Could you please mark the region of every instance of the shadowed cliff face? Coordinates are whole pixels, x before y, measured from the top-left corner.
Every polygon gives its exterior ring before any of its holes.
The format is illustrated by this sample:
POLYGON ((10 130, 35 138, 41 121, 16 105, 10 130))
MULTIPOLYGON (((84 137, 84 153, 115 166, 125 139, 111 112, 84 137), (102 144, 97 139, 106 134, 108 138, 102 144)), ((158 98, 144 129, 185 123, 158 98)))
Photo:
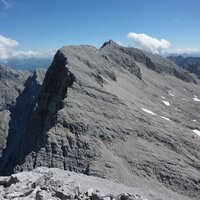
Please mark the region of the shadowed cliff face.
POLYGON ((23 137, 14 151, 18 152, 1 164, 1 173, 7 174, 21 170, 30 170, 39 166, 54 167, 112 179, 126 184, 144 188, 144 190, 162 194, 161 199, 179 199, 183 196, 187 199, 200 199, 199 192, 200 188, 199 181, 200 152, 199 147, 200 138, 193 130, 199 129, 198 125, 200 121, 200 108, 198 99, 200 98, 199 80, 162 57, 147 53, 137 49, 121 47, 110 40, 99 49, 85 45, 64 47, 58 51, 52 64, 46 74, 35 108, 32 113, 23 137))
MULTIPOLYGON (((58 53, 55 57, 54 63, 53 63, 46 75, 44 83, 42 89, 37 79, 36 73, 26 81, 25 88, 16 100, 16 104, 13 109, 11 113, 11 118, 9 128, 9 135, 7 143, 7 147, 4 151, 1 161, 1 169, 3 174, 8 174, 12 173, 17 164, 24 162, 25 156, 32 152, 37 152, 41 147, 46 145, 46 133, 54 124, 54 117, 58 110, 62 107, 61 103, 67 93, 67 88, 72 85, 75 78, 67 69, 65 66, 67 64, 67 60, 63 56, 58 53), (54 64, 56 61, 56 69, 54 64), (40 95, 38 99, 39 92, 40 95)), ((33 156, 34 162, 35 164, 37 160, 37 156, 33 156)))
POLYGON ((10 117, 12 108, 14 107, 16 103, 16 99, 22 91, 24 88, 24 84, 26 80, 31 73, 27 72, 13 70, 10 68, 5 67, 0 65, 0 156, 2 152, 2 151, 6 144, 6 138, 8 134, 9 124, 10 117))
POLYGON ((24 137, 28 127, 29 121, 33 113, 36 106, 36 102, 38 97, 41 86, 40 82, 44 75, 45 71, 44 70, 38 71, 40 70, 36 71, 32 74, 34 75, 29 76, 24 84, 24 88, 23 89, 19 94, 14 105, 13 106, 9 108, 10 114, 8 122, 9 122, 8 127, 8 134, 6 147, 3 152, 2 158, 0 160, 1 165, 1 169, 5 168, 5 174, 6 174, 16 166, 16 162, 18 161, 12 158, 18 158, 20 157, 22 152, 21 151, 24 137), (4 166, 8 161, 10 164, 6 166, 7 165, 4 166))
MULTIPOLYGON (((67 89, 72 86, 75 79, 74 75, 70 72, 66 66, 67 64, 67 60, 59 51, 55 57, 54 61, 46 74, 42 88, 38 100, 38 105, 35 111, 31 120, 29 129, 28 129, 23 149, 24 149, 24 157, 20 160, 23 162, 26 155, 32 152, 36 152, 40 151, 41 147, 45 147, 47 144, 47 132, 55 125, 56 115, 58 111, 62 108, 62 103, 63 99, 67 96, 67 89)), ((35 168, 36 163, 41 161, 37 161, 37 154, 34 158, 34 163, 33 168, 35 168)))

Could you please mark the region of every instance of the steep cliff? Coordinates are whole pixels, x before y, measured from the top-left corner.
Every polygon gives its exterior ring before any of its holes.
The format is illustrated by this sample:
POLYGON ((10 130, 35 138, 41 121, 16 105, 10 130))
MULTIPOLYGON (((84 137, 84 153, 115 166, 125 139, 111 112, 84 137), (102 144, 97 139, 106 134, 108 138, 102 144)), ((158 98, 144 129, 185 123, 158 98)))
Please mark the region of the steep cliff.
POLYGON ((23 71, 19 71, 0 65, 0 89, 1 87, 0 94, 0 156, 2 152, 2 151, 6 144, 6 138, 8 134, 9 128, 10 115, 12 111, 12 110, 16 103, 16 99, 23 90, 24 88, 24 84, 26 80, 31 73, 23 71))
MULTIPOLYGON (((39 93, 40 87, 42 83, 44 75, 46 71, 42 69, 38 69, 34 72, 23 71, 19 70, 15 70, 4 66, 0 66, 0 84, 1 88, 0 103, 0 155, 2 155, 3 148, 4 150, 5 148, 7 153, 14 155, 19 144, 24 132, 26 131, 26 128, 31 115, 36 104, 37 97, 39 93)), ((3 159, 4 161, 1 160, 0 162, 2 165, 7 158, 4 151, 3 159)))

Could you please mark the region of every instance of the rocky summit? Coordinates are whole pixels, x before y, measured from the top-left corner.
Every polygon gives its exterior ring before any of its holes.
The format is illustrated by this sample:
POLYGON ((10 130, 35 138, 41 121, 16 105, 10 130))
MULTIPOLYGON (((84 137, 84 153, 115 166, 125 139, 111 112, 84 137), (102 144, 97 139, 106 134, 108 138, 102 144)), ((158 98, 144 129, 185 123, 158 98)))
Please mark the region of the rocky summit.
MULTIPOLYGON (((41 72, 36 72, 26 80, 18 96, 14 95, 11 99, 16 99, 8 116, 9 124, 0 123, 0 130, 4 130, 8 135, 0 161, 0 174, 5 175, 10 175, 14 172, 34 169, 38 167, 58 168, 76 172, 91 176, 95 176, 108 179, 132 187, 148 200, 160 199, 165 200, 181 200, 200 199, 200 90, 199 86, 200 82, 194 75, 182 69, 168 59, 133 48, 122 47, 112 41, 108 41, 99 49, 86 45, 63 47, 57 52, 51 65, 46 73, 44 80, 41 72)), ((24 83, 24 79, 18 84, 19 78, 14 82, 18 85, 24 83)), ((0 112, 6 112, 5 105, 0 112)), ((4 92, 0 98, 5 99, 4 92)), ((125 199, 130 199, 126 195, 125 199)))

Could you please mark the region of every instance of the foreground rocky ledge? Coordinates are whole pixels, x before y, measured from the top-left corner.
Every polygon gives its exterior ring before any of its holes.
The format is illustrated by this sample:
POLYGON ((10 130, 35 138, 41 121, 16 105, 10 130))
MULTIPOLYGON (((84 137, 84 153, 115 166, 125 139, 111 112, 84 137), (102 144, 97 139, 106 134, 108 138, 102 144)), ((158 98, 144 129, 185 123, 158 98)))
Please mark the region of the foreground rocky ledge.
POLYGON ((0 177, 0 199, 28 200, 32 199, 41 200, 48 200, 46 199, 55 200, 60 199, 64 200, 67 199, 78 199, 105 200, 110 200, 114 199, 119 200, 148 200, 142 197, 137 193, 135 188, 128 187, 124 185, 113 182, 108 180, 90 176, 83 175, 68 171, 64 171, 56 168, 38 168, 34 170, 29 172, 23 172, 6 177, 0 177))

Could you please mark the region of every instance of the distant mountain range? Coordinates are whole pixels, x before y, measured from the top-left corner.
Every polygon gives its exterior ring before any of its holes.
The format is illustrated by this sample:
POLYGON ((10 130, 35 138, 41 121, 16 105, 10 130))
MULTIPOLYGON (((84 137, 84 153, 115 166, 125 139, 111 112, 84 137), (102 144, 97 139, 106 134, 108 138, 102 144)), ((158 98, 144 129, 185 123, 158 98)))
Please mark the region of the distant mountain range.
POLYGON ((200 57, 191 57, 175 56, 169 56, 168 59, 170 59, 172 61, 177 65, 190 72, 196 74, 200 79, 200 57))
POLYGON ((50 65, 53 59, 53 57, 48 57, 50 58, 32 58, 16 59, 10 59, 6 61, 0 61, 0 64, 8 66, 13 68, 14 69, 31 70, 33 70, 37 68, 48 68, 50 65))

